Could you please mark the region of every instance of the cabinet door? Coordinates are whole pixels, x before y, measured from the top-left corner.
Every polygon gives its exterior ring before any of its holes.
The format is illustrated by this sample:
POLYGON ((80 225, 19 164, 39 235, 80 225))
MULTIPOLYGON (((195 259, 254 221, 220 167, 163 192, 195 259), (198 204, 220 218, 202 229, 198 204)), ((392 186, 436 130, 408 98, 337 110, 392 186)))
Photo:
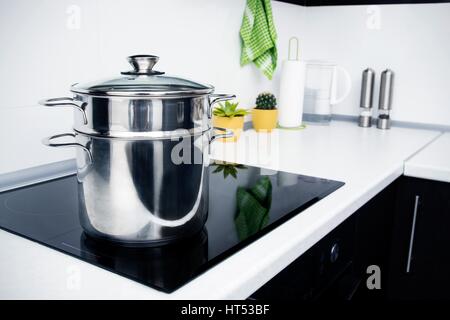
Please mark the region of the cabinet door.
POLYGON ((393 233, 393 239, 391 255, 391 268, 389 286, 389 297, 396 299, 450 299, 450 184, 420 179, 406 177, 401 181, 398 195, 393 233))
POLYGON ((320 299, 322 295, 326 294, 326 299, 344 299, 349 295, 347 291, 352 291, 352 281, 348 281, 339 286, 339 290, 333 286, 351 266, 352 259, 354 251, 353 246, 353 242, 355 230, 355 218, 351 216, 343 222, 311 248, 282 271, 251 296, 250 299, 262 300, 264 299, 287 300, 316 300, 320 299), (332 289, 332 293, 327 294, 332 289))
POLYGON ((249 299, 254 300, 311 300, 313 295, 314 283, 314 250, 315 249, 311 248, 282 271, 252 295, 249 299))
POLYGON ((359 289, 354 298, 355 300, 369 301, 385 299, 387 290, 389 263, 388 264, 391 241, 391 236, 395 206, 395 202, 398 180, 396 180, 373 198, 356 212, 357 222, 357 229, 355 243, 355 272, 361 283, 359 289), (369 276, 367 272, 368 267, 373 265, 378 266, 381 272, 381 289, 369 289, 366 283, 369 276))

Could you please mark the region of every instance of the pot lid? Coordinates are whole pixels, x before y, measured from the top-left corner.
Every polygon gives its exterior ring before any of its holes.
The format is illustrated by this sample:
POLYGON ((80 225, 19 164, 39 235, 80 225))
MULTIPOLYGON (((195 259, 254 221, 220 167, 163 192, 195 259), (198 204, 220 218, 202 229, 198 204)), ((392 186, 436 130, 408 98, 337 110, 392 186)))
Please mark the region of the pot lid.
POLYGON ((168 96, 193 95, 207 94, 214 91, 214 87, 185 79, 166 75, 162 72, 153 70, 153 68, 159 59, 159 57, 151 55, 136 55, 128 57, 128 60, 134 69, 130 71, 122 72, 120 77, 81 84, 74 84, 71 88, 72 92, 92 95, 113 96, 123 96, 130 97, 137 96, 159 96, 163 97, 168 96))

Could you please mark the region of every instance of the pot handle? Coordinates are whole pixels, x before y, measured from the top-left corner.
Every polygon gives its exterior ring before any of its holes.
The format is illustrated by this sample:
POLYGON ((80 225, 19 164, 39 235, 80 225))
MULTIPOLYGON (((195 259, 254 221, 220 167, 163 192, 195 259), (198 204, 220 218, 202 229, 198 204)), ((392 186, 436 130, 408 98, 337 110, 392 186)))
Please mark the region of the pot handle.
POLYGON ((234 136, 234 132, 231 130, 225 128, 217 127, 213 127, 213 130, 224 131, 224 133, 219 134, 215 134, 210 138, 209 142, 211 143, 216 140, 222 138, 230 138, 234 136))
POLYGON ((86 102, 82 102, 69 97, 60 97, 58 98, 45 99, 40 101, 39 100, 39 104, 50 107, 65 106, 71 106, 75 108, 81 112, 83 116, 84 125, 88 123, 87 116, 85 110, 85 108, 87 104, 86 102))
POLYGON ((222 101, 230 100, 236 98, 236 96, 235 95, 223 94, 210 94, 209 99, 209 107, 207 113, 209 119, 213 118, 212 117, 212 109, 213 105, 222 101))
POLYGON ((51 141, 62 137, 70 137, 75 138, 75 134, 73 133, 62 133, 64 134, 59 134, 44 138, 42 141, 43 144, 50 147, 79 147, 81 148, 87 153, 88 157, 90 163, 94 162, 93 161, 92 155, 89 149, 83 145, 79 143, 74 142, 62 143, 56 143, 51 141))

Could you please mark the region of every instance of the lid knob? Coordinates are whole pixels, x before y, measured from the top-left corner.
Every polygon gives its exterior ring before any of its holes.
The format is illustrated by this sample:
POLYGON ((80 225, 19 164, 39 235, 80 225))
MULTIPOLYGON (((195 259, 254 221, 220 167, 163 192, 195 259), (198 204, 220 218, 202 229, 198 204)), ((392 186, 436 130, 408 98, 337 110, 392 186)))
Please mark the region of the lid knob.
POLYGON ((157 62, 158 62, 159 58, 158 56, 150 55, 135 55, 127 57, 128 61, 132 66, 135 72, 140 73, 152 73, 152 69, 157 62))
POLYGON ((155 71, 153 69, 154 65, 158 62, 159 58, 158 56, 150 55, 134 55, 128 57, 128 62, 132 65, 133 69, 132 71, 121 72, 121 74, 126 75, 136 75, 134 76, 147 75, 149 76, 154 75, 161 75, 165 72, 155 71))

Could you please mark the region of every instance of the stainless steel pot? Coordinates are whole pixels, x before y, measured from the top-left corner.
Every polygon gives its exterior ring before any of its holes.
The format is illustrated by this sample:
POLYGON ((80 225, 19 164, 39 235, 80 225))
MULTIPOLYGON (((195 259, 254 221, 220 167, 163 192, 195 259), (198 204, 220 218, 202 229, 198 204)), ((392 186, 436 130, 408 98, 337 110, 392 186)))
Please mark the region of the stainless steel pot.
POLYGON ((173 241, 199 231, 203 226, 207 217, 208 197, 208 178, 207 173, 209 144, 217 137, 230 137, 230 132, 211 137, 210 117, 212 104, 235 96, 225 95, 212 95, 213 87, 178 78, 163 76, 161 72, 152 71, 153 64, 158 60, 153 56, 134 56, 129 58, 135 68, 120 78, 88 84, 72 86, 73 98, 60 98, 44 100, 42 104, 53 107, 70 105, 75 107, 74 133, 61 134, 44 139, 43 144, 54 147, 77 147, 80 222, 88 235, 130 245, 157 245, 173 241), (68 138, 75 141, 65 142, 55 142, 55 138, 68 138))
POLYGON ((201 132, 210 129, 211 108, 215 103, 234 98, 234 95, 213 94, 214 87, 171 76, 165 76, 163 72, 152 70, 159 58, 151 55, 139 55, 127 57, 134 68, 133 71, 122 72, 122 76, 83 84, 75 84, 70 87, 74 97, 65 97, 48 99, 40 101, 42 105, 50 107, 65 107, 69 106, 75 108, 74 119, 74 129, 79 132, 97 136, 121 138, 159 138, 173 135, 172 131, 178 129, 185 129, 192 133, 201 132))

